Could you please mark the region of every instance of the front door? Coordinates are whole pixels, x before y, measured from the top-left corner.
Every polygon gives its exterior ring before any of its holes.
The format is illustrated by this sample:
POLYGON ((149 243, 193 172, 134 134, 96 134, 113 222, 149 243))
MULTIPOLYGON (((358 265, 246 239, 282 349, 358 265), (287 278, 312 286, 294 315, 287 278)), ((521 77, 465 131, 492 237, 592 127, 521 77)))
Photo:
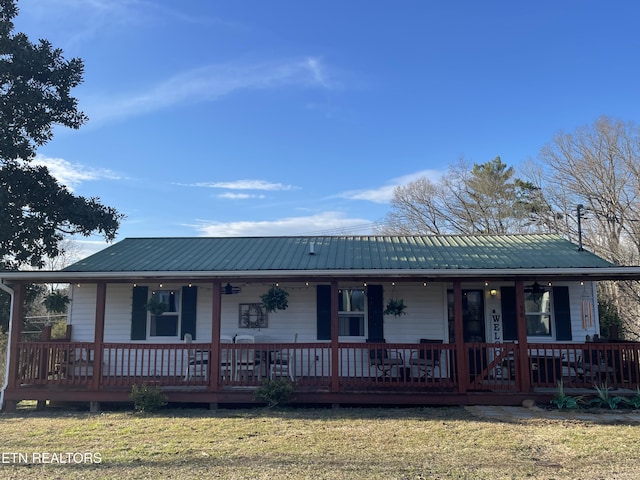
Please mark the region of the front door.
MULTIPOLYGON (((463 335, 465 344, 474 342, 485 343, 484 295, 484 290, 462 290, 462 297, 463 319, 463 335)), ((449 290, 447 295, 448 299, 448 311, 449 343, 455 343, 454 310, 453 290, 449 290)))
MULTIPOLYGON (((462 297, 463 321, 463 335, 465 343, 485 343, 484 297, 484 290, 462 290, 462 297)), ((487 362, 486 347, 475 348, 470 346, 468 354, 470 380, 473 381, 486 367, 487 362)), ((448 290, 448 321, 449 327, 450 343, 455 343, 454 312, 454 307, 453 290, 448 290)))

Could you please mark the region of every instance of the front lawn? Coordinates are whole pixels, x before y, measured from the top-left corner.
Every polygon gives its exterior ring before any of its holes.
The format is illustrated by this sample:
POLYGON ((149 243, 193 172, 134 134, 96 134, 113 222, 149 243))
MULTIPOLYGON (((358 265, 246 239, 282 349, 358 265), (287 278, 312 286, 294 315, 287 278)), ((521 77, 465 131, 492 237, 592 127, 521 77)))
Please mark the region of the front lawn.
POLYGON ((22 408, 17 413, 0 415, 1 437, 0 478, 30 479, 53 478, 77 479, 94 478, 116 479, 145 478, 197 479, 202 478, 242 479, 505 479, 638 479, 638 459, 640 455, 640 425, 601 423, 573 420, 542 420, 498 421, 475 417, 462 408, 384 409, 366 408, 271 410, 260 409, 236 410, 169 409, 145 417, 128 411, 115 411, 96 414, 50 408, 42 412, 22 408))

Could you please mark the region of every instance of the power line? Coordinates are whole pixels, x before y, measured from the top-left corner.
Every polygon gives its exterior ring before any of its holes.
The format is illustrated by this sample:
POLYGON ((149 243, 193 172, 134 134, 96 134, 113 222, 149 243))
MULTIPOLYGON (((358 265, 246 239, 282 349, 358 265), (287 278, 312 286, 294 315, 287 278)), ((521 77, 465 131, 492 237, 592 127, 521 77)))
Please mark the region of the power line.
POLYGON ((352 232, 364 230, 371 230, 374 226, 382 225, 378 222, 368 222, 370 223, 357 224, 355 225, 335 227, 328 229, 319 230, 315 231, 310 231, 302 233, 296 234, 299 235, 320 236, 324 235, 345 234, 351 234, 348 232, 352 232))

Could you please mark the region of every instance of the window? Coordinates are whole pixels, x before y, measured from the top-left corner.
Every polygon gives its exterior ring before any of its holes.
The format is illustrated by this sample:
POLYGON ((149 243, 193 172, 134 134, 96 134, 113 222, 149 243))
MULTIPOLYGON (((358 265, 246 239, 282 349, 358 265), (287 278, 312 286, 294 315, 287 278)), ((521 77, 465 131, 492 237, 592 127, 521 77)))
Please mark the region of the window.
POLYGON ((527 331, 527 336, 543 336, 550 337, 552 333, 551 330, 551 313, 550 309, 551 301, 551 295, 550 291, 535 288, 533 289, 525 289, 525 308, 527 331))
POLYGON ((339 336, 365 336, 365 297, 364 290, 360 289, 341 289, 339 292, 339 336))
POLYGON ((152 292, 151 301, 156 305, 160 305, 160 309, 154 315, 153 311, 150 316, 149 332, 149 336, 154 337, 177 337, 179 332, 180 310, 179 300, 180 300, 179 292, 175 290, 160 290, 152 292))

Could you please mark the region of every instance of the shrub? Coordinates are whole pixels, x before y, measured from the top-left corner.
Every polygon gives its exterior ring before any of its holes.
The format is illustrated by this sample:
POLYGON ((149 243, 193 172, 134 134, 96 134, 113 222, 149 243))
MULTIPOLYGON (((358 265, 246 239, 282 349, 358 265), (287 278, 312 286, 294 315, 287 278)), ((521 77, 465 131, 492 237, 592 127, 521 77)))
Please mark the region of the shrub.
POLYGON ((167 397, 161 390, 159 386, 150 386, 146 384, 138 385, 139 384, 132 386, 132 391, 130 397, 133 401, 135 410, 140 413, 151 413, 156 411, 163 407, 167 404, 167 397))
POLYGON ((596 407, 601 408, 607 407, 612 410, 617 409, 619 404, 625 402, 625 398, 618 396, 612 396, 610 393, 610 386, 609 388, 606 383, 601 386, 594 385, 597 393, 597 397, 591 400, 591 404, 596 407))
POLYGON ((269 408, 271 408, 288 403, 289 402, 294 390, 292 383, 286 379, 278 379, 274 380, 265 380, 259 388, 254 391, 254 398, 258 401, 265 402, 269 408))
POLYGON ((67 325, 66 320, 61 320, 53 323, 51 331, 51 339, 65 339, 66 337, 67 325))
POLYGON ((557 381, 558 390, 551 402, 553 404, 560 410, 565 409, 574 409, 579 408, 579 397, 573 397, 565 394, 562 380, 557 381))
POLYGON ((635 396, 628 398, 625 399, 625 403, 636 409, 640 409, 640 387, 638 387, 635 396))

